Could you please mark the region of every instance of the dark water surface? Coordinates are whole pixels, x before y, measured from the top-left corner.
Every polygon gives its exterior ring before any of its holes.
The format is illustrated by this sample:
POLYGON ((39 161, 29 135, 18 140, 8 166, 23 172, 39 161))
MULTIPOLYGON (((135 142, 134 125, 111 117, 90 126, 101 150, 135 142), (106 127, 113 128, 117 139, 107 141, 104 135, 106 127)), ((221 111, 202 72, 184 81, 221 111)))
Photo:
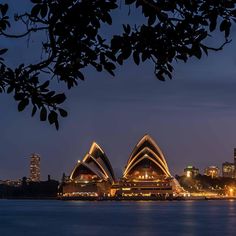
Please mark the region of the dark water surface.
POLYGON ((144 202, 79 202, 73 201, 69 202, 57 201, 11 200, 0 200, 0 236, 29 236, 53 235, 72 236, 76 235, 83 236, 92 236, 96 235, 100 236, 126 236, 130 235, 137 236, 180 235, 236 235, 236 201, 200 201, 144 202))

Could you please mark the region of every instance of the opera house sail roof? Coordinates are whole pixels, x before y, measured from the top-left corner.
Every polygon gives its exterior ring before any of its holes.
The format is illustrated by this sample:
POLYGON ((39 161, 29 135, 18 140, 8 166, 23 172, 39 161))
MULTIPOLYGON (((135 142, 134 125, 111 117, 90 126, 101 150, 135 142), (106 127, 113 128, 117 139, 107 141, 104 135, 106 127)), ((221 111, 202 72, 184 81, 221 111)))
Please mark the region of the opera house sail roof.
POLYGON ((73 170, 69 178, 73 181, 82 181, 101 180, 107 180, 112 183, 116 180, 115 179, 114 172, 110 163, 105 153, 102 149, 97 143, 93 142, 89 151, 85 156, 82 161, 79 161, 73 170))
POLYGON ((123 178, 132 180, 149 181, 166 178, 171 177, 167 163, 165 159, 164 155, 156 143, 149 135, 145 135, 137 144, 133 150, 127 163, 123 176, 123 178))
POLYGON ((175 195, 176 194, 186 194, 185 190, 179 185, 178 181, 171 176, 165 157, 163 153, 155 141, 148 135, 144 135, 134 148, 129 158, 121 179, 117 181, 115 179, 114 172, 110 162, 107 156, 101 147, 97 143, 93 142, 88 153, 84 157, 82 160, 77 163, 70 175, 70 179, 62 184, 62 197, 74 199, 75 198, 84 199, 98 197, 103 199, 113 197, 116 199, 146 199, 147 197, 153 199, 164 199, 175 195))

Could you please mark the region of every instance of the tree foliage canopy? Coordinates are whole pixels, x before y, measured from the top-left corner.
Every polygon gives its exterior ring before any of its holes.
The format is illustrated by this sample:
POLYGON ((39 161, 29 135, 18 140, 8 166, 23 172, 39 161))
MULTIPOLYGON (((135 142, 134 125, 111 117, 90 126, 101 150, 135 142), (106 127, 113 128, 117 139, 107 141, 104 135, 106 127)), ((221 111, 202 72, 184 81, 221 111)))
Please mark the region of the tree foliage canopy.
POLYGON ((201 58, 203 53, 207 55, 210 50, 219 51, 229 42, 231 24, 236 21, 235 0, 124 0, 123 4, 140 9, 144 17, 141 25, 123 25, 123 33, 112 36, 111 40, 104 39, 100 31, 101 25, 112 25, 112 12, 119 7, 120 0, 31 0, 32 7, 31 11, 15 15, 14 21, 21 22, 25 27, 25 31, 20 34, 12 34, 12 20, 9 16, 8 5, 4 3, 0 4, 0 36, 17 40, 40 32, 46 33, 47 37, 42 43, 42 49, 45 56, 35 64, 21 64, 16 68, 6 65, 5 59, 8 48, 0 48, 0 92, 12 94, 18 103, 18 110, 22 112, 29 103, 32 107, 32 117, 38 112, 42 121, 48 120, 50 124, 54 124, 58 130, 58 116, 67 117, 67 112, 60 106, 66 99, 65 93, 56 93, 51 85, 52 80, 57 80, 66 84, 69 89, 77 85, 78 80, 84 80, 82 69, 88 66, 94 67, 98 72, 105 71, 113 75, 117 66, 123 64, 128 58, 132 58, 137 65, 148 60, 153 62, 155 75, 158 79, 163 81, 167 78, 172 78, 173 66, 173 61, 182 61, 186 62, 192 57, 201 58), (218 47, 215 48, 205 42, 216 29, 224 34, 225 42, 220 42, 218 47), (48 80, 41 79, 46 75, 48 80))

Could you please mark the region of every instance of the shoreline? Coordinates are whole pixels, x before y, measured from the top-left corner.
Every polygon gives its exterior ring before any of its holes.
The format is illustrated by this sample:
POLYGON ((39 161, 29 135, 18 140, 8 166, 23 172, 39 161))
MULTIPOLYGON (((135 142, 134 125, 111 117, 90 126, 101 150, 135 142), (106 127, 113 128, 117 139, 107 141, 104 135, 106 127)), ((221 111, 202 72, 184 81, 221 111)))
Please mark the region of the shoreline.
POLYGON ((221 200, 219 201, 226 200, 236 200, 236 197, 229 197, 225 198, 219 197, 221 198, 209 197, 195 197, 177 198, 168 198, 164 199, 148 198, 109 198, 87 198, 75 197, 72 197, 68 198, 60 198, 56 200, 69 201, 138 201, 160 201, 202 201, 217 200, 221 200))
POLYGON ((147 198, 141 197, 106 197, 102 198, 96 197, 1 197, 0 200, 48 200, 67 201, 116 201, 158 201, 201 201, 218 200, 222 201, 223 200, 236 200, 236 197, 208 197, 204 196, 198 197, 191 196, 189 197, 182 197, 162 198, 155 198, 145 197, 147 198))

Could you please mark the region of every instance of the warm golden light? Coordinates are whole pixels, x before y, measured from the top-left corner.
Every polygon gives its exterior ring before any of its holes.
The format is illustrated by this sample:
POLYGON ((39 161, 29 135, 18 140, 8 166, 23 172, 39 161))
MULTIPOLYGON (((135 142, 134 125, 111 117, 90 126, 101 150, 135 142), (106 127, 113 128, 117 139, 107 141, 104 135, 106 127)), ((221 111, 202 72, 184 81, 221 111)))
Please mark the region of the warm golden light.
POLYGON ((187 171, 186 175, 189 179, 191 176, 191 171, 187 171))

